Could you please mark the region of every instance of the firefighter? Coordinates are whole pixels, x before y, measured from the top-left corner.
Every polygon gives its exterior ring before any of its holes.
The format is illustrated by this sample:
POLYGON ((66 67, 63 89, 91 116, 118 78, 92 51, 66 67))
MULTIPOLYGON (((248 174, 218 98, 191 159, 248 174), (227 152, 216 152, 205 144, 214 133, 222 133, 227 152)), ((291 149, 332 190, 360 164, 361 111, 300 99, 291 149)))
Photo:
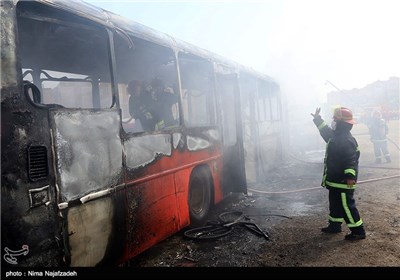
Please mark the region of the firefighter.
POLYGON ((353 119, 352 111, 344 107, 339 107, 334 110, 333 120, 330 128, 320 116, 321 109, 317 108, 314 114, 310 113, 314 117, 313 121, 319 130, 322 137, 327 144, 324 162, 323 180, 321 185, 329 190, 329 212, 328 226, 320 230, 325 233, 338 233, 342 231, 341 224, 345 221, 351 232, 345 236, 345 240, 356 240, 365 239, 366 235, 363 222, 356 207, 355 201, 353 197, 358 175, 358 164, 360 153, 357 142, 350 132, 355 122, 353 119))
POLYGON ((177 105, 178 101, 178 97, 174 93, 173 89, 165 86, 163 81, 158 78, 154 78, 151 83, 152 91, 152 97, 155 103, 155 108, 158 113, 160 117, 161 124, 161 128, 167 127, 171 127, 177 125, 179 121, 174 118, 172 107, 177 105))
POLYGON ((137 80, 133 80, 128 84, 127 91, 130 95, 129 100, 129 111, 131 116, 136 119, 139 120, 144 131, 152 131, 157 130, 157 126, 160 122, 160 119, 156 111, 155 106, 155 102, 153 99, 149 90, 143 89, 142 82, 137 80))
POLYGON ((382 118, 382 114, 378 111, 374 111, 371 120, 369 124, 369 131, 370 135, 374 148, 375 159, 375 163, 382 163, 382 157, 384 156, 387 162, 390 163, 391 159, 388 149, 387 144, 387 139, 388 127, 385 120, 382 118))

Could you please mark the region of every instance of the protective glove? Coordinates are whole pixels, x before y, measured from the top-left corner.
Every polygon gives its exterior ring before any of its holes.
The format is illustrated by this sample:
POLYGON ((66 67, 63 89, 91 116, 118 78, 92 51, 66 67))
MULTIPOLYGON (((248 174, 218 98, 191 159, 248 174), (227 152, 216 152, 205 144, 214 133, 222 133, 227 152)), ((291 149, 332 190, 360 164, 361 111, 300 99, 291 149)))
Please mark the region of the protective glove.
POLYGON ((312 112, 311 115, 312 115, 314 119, 320 117, 320 113, 321 109, 320 107, 317 107, 315 113, 313 114, 312 112))
POLYGON ((353 179, 346 179, 346 183, 348 187, 348 188, 352 188, 356 183, 357 182, 353 179))

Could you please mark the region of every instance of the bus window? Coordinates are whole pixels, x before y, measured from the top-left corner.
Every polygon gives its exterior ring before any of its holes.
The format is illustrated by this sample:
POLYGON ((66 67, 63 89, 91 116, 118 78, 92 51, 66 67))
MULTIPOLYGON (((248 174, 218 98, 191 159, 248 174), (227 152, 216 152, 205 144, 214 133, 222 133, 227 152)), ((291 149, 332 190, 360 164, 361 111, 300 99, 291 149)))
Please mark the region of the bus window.
POLYGON ((212 66, 208 61, 189 55, 180 53, 179 56, 180 69, 182 86, 182 102, 185 124, 189 127, 202 126, 206 126, 215 124, 215 113, 214 104, 212 96, 214 95, 214 86, 213 81, 212 66))
MULTIPOLYGON (((229 71, 225 73, 218 72, 216 75, 216 83, 217 95, 220 99, 219 104, 219 109, 221 112, 221 121, 223 137, 223 141, 225 146, 234 146, 237 142, 237 117, 236 113, 239 109, 237 106, 238 91, 237 88, 237 75, 229 71)), ((220 70, 222 66, 217 66, 220 70)))
POLYGON ((92 84, 90 80, 86 80, 87 76, 73 74, 69 73, 52 71, 51 76, 46 72, 42 72, 40 78, 41 78, 42 96, 42 104, 59 104, 65 107, 70 108, 82 107, 83 108, 89 108, 93 107, 92 92, 92 84), (70 77, 64 81, 60 80, 63 77, 70 77))
POLYGON ((276 93, 272 93, 271 98, 271 104, 272 116, 272 120, 280 120, 281 116, 280 115, 279 98, 276 93))
POLYGON ((268 85, 266 82, 259 80, 258 87, 258 95, 257 104, 258 112, 257 117, 258 115, 258 121, 270 121, 271 119, 271 106, 270 93, 268 85))
POLYGON ((281 120, 281 111, 280 102, 279 91, 279 87, 274 84, 271 83, 270 85, 271 97, 271 104, 272 116, 272 120, 279 121, 277 120, 281 120))
POLYGON ((62 12, 50 9, 33 9, 39 4, 22 1, 18 5, 18 27, 20 46, 20 54, 24 79, 36 85, 41 94, 41 104, 55 104, 70 108, 108 108, 112 106, 112 99, 110 71, 108 51, 108 37, 105 30, 90 24, 83 24, 82 19, 76 20, 63 16, 62 12))
POLYGON ((129 45, 125 38, 116 34, 114 38, 115 46, 117 72, 119 93, 120 106, 122 113, 122 120, 123 127, 126 132, 138 132, 162 130, 174 127, 179 125, 179 109, 178 105, 179 95, 177 83, 177 69, 175 60, 175 56, 172 49, 155 44, 133 36, 130 39, 134 45, 129 45))

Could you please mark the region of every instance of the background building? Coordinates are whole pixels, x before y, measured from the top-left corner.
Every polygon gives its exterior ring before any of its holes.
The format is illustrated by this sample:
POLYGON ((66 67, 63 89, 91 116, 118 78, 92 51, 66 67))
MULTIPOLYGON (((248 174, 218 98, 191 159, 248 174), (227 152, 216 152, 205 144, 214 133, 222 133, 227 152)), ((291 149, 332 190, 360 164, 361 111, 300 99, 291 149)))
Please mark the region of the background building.
POLYGON ((399 119, 400 111, 399 113, 400 101, 400 77, 392 77, 385 81, 376 81, 360 89, 334 91, 327 94, 327 102, 329 106, 339 105, 351 108, 359 122, 367 122, 372 112, 376 110, 381 111, 382 115, 387 121, 391 119, 399 119))

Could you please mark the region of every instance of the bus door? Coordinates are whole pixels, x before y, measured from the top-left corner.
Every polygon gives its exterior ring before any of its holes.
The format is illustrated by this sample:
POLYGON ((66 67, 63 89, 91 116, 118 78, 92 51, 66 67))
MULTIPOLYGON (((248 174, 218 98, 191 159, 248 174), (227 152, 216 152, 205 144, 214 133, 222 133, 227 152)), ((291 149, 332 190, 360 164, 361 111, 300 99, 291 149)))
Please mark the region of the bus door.
POLYGON ((261 173, 261 164, 259 164, 259 135, 257 119, 256 120, 257 97, 258 87, 257 78, 251 75, 241 72, 239 82, 240 86, 241 106, 242 133, 243 137, 244 155, 246 178, 248 184, 252 184, 258 181, 261 173))
POLYGON ((240 118, 240 105, 238 81, 237 74, 227 73, 216 73, 216 85, 220 116, 220 120, 222 128, 223 144, 223 160, 222 183, 222 187, 224 194, 231 192, 247 192, 246 178, 245 174, 242 129, 240 118))

